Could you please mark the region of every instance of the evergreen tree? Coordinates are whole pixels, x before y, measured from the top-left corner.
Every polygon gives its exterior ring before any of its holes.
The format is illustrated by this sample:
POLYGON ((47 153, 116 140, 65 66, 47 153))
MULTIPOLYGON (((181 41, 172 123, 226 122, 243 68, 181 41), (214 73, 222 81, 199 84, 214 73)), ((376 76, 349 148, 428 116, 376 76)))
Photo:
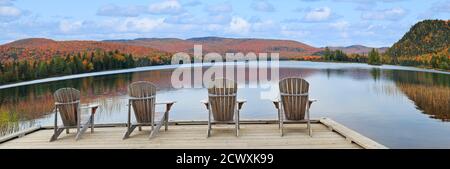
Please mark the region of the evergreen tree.
POLYGON ((48 77, 48 71, 47 64, 45 62, 41 61, 40 63, 39 61, 37 73, 37 78, 43 78, 48 77))
POLYGON ((379 65, 381 64, 380 61, 381 60, 378 52, 376 49, 373 49, 369 52, 368 57, 368 64, 375 65, 379 65))

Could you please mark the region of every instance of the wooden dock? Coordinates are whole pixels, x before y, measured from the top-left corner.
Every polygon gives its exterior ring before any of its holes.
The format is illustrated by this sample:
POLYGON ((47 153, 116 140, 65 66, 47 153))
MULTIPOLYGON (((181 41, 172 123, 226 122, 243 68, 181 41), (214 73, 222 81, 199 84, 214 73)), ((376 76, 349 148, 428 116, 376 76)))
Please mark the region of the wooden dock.
POLYGON ((143 128, 143 131, 136 131, 131 135, 129 139, 121 140, 126 130, 125 124, 105 125, 97 125, 94 133, 87 132, 80 140, 76 141, 74 131, 69 134, 63 133, 55 142, 48 142, 54 131, 49 127, 39 127, 11 135, 0 138, 0 149, 40 149, 44 148, 57 149, 97 148, 130 149, 136 149, 140 148, 149 149, 157 148, 180 149, 216 149, 220 148, 227 149, 267 149, 271 148, 280 149, 360 149, 386 149, 386 147, 328 118, 317 119, 312 122, 313 136, 309 136, 306 129, 306 124, 285 124, 285 135, 281 138, 276 121, 243 121, 241 124, 240 137, 234 135, 234 125, 219 125, 213 127, 211 138, 206 138, 206 131, 207 127, 204 122, 171 122, 168 131, 164 132, 162 128, 158 136, 149 141, 149 128, 143 128))

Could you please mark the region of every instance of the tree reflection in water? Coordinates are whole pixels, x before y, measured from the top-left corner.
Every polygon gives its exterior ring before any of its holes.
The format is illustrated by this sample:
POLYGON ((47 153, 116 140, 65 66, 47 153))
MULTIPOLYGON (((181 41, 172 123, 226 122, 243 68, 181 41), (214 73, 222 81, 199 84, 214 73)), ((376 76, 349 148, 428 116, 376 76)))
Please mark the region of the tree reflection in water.
POLYGON ((388 73, 392 78, 399 90, 403 92, 408 98, 414 102, 417 107, 416 108, 426 114, 430 115, 431 118, 439 119, 443 121, 450 121, 450 76, 446 74, 431 73, 421 72, 397 71, 389 71, 388 73))

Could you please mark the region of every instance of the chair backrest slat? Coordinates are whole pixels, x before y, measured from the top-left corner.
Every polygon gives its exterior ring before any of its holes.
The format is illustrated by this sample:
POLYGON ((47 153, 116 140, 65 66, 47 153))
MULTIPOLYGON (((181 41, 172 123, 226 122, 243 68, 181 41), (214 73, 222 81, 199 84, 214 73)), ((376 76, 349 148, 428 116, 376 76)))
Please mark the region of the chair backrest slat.
POLYGON ((75 126, 77 125, 78 117, 78 113, 80 113, 80 108, 79 110, 80 102, 80 91, 76 89, 72 88, 62 88, 57 90, 54 94, 55 105, 59 112, 64 126, 75 126))
POLYGON ((303 79, 299 78, 285 78, 279 82, 280 97, 282 105, 284 110, 285 118, 289 120, 304 120, 305 116, 306 107, 308 102, 308 97, 309 83, 303 79))
POLYGON ((210 83, 208 87, 208 97, 212 114, 215 121, 231 121, 234 119, 234 115, 236 107, 236 103, 237 85, 234 81, 226 79, 219 78, 210 83))
POLYGON ((156 88, 152 83, 144 81, 138 81, 140 82, 135 82, 129 85, 129 96, 131 97, 131 101, 130 101, 133 108, 137 123, 151 123, 152 119, 152 114, 153 116, 155 112, 156 88))

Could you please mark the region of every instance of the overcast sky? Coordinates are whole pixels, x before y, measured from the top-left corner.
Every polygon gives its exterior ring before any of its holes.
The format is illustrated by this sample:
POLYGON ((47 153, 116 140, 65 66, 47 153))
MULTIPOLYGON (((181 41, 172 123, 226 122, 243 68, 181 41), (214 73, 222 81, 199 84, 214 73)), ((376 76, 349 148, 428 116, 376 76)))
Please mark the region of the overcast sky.
POLYGON ((116 39, 131 39, 145 37, 165 37, 186 38, 208 36, 287 39, 303 42, 317 47, 328 46, 344 46, 358 44, 376 47, 390 46, 402 37, 405 32, 415 23, 424 19, 450 19, 450 0, 276 0, 231 0, 227 1, 219 0, 126 0, 0 0, 0 44, 24 38, 41 37, 62 40, 93 40, 116 39))

